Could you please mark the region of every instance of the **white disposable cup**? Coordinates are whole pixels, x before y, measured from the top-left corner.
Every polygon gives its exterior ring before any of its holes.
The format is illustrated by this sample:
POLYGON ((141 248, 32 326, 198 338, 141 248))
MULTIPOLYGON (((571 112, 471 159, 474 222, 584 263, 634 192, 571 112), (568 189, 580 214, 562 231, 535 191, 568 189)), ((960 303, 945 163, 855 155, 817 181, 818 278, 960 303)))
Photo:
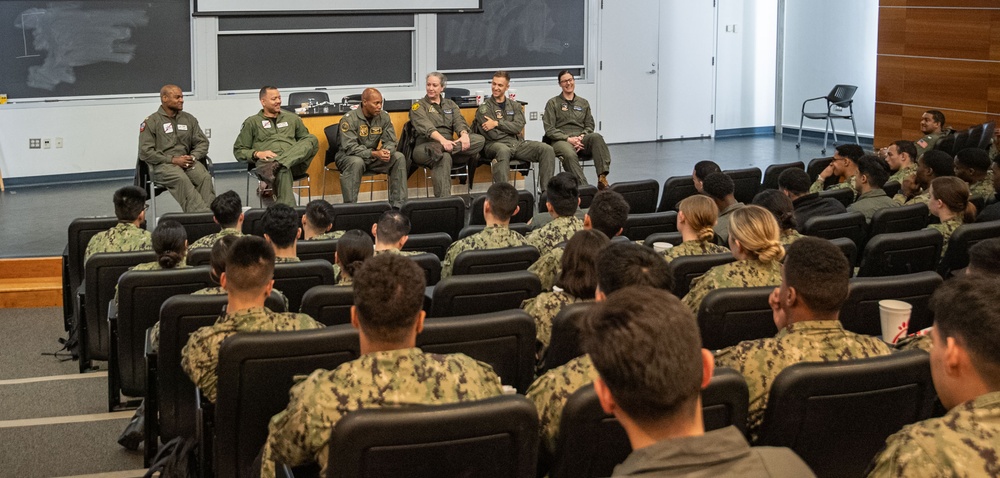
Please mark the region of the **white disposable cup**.
POLYGON ((511 100, 516 101, 517 99, 517 90, 513 88, 512 88, 508 90, 508 96, 511 100))
POLYGON ((912 310, 912 305, 903 301, 895 300, 879 300, 880 318, 883 340, 888 343, 893 344, 907 336, 908 324, 912 310))
POLYGON ((483 90, 478 90, 475 92, 476 98, 476 104, 478 105, 482 105, 484 100, 484 94, 483 90))
POLYGON ((654 251, 658 253, 663 253, 673 247, 673 244, 666 242, 654 242, 653 247, 654 251))

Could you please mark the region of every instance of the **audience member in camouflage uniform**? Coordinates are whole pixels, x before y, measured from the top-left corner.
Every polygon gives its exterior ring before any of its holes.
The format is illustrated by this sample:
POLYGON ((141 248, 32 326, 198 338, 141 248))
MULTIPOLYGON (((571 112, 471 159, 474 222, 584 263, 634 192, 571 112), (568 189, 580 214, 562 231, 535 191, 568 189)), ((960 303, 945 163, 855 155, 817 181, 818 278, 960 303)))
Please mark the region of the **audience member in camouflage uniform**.
POLYGON ((484 216, 486 221, 486 227, 480 232, 454 242, 447 250, 442 266, 441 278, 446 278, 452 275, 453 265, 458 256, 465 251, 495 249, 528 245, 527 240, 519 233, 509 229, 509 223, 512 216, 519 211, 517 190, 507 182, 496 182, 488 189, 483 207, 484 216))
POLYGON ((401 152, 397 150, 397 137, 389 113, 383 110, 383 97, 379 90, 372 88, 367 88, 362 91, 360 108, 347 112, 339 122, 339 148, 335 153, 335 164, 340 173, 341 190, 344 203, 356 203, 364 174, 386 174, 388 201, 393 208, 401 208, 408 197, 407 172, 407 160, 401 152))
POLYGON ((352 325, 359 330, 362 357, 331 370, 318 369, 292 388, 288 408, 271 418, 268 438, 263 451, 261 475, 266 478, 275 476, 274 464, 278 462, 293 466, 313 462, 322 466, 321 476, 335 475, 337 470, 327 470, 329 441, 333 427, 346 414, 357 409, 407 406, 421 404, 441 404, 485 399, 502 393, 500 380, 491 367, 462 354, 445 355, 425 353, 415 346, 417 334, 422 330, 425 315, 423 308, 425 281, 423 271, 409 259, 398 255, 386 254, 367 260, 355 276, 355 305, 352 309, 352 325))
POLYGON ((898 203, 889 198, 882 188, 889 177, 887 166, 883 160, 873 155, 864 155, 858 162, 857 182, 859 195, 854 203, 850 204, 846 209, 851 212, 861 212, 866 217, 866 222, 870 223, 875 212, 885 208, 898 207, 898 203))
POLYGON ((943 235, 942 257, 947 250, 950 237, 964 222, 975 222, 975 206, 970 203, 968 185, 958 177, 949 176, 936 178, 932 181, 929 190, 929 199, 928 206, 931 214, 938 217, 942 221, 938 224, 931 224, 926 228, 935 230, 943 235))
POLYGON ((388 210, 383 213, 377 223, 373 224, 371 233, 375 240, 374 254, 379 255, 385 253, 397 254, 408 256, 421 254, 424 252, 418 251, 403 251, 402 249, 407 241, 411 225, 409 218, 397 210, 388 210))
POLYGON ((554 219, 540 228, 533 230, 527 237, 528 243, 536 247, 541 255, 546 254, 558 244, 567 240, 576 232, 583 228, 583 222, 575 216, 580 203, 577 180, 571 173, 563 172, 552 177, 547 186, 546 201, 546 206, 549 213, 554 219))
POLYGON ((133 186, 126 186, 117 190, 113 197, 115 212, 119 224, 108 230, 96 233, 89 241, 85 251, 85 261, 95 253, 143 251, 152 249, 150 233, 140 227, 145 221, 145 209, 146 193, 143 189, 133 186))
POLYGON ((904 180, 901 186, 900 193, 896 194, 893 199, 899 204, 907 205, 920 203, 927 204, 929 199, 928 194, 928 189, 932 180, 938 177, 947 176, 954 176, 954 162, 952 157, 947 153, 937 150, 931 150, 919 158, 917 169, 913 176, 904 180))
POLYGON ((718 213, 718 208, 714 200, 705 195, 696 195, 685 198, 677 204, 678 211, 676 224, 677 230, 681 233, 682 243, 667 249, 661 254, 668 263, 678 257, 722 253, 729 253, 728 249, 714 243, 715 233, 713 229, 717 221, 718 213))
POLYGON ((858 193, 858 188, 856 183, 857 167, 857 161, 864 155, 864 151, 858 144, 843 144, 836 146, 833 160, 818 176, 809 189, 809 193, 816 193, 824 190, 835 190, 849 188, 854 192, 855 198, 858 193), (824 185, 827 179, 835 173, 839 178, 839 182, 824 189, 824 185))
MULTIPOLYGON (((669 291, 673 288, 673 278, 665 261, 649 248, 632 243, 615 243, 611 242, 599 253, 597 266, 598 278, 598 286, 594 298, 599 302, 616 291, 629 286, 647 286, 669 291)), ((537 379, 526 392, 527 397, 535 404, 540 417, 539 428, 542 443, 550 452, 554 452, 562 414, 567 398, 579 389, 591 383, 596 374, 589 356, 584 355, 549 371, 537 379)))
POLYGON ((713 290, 736 287, 755 287, 781 284, 781 261, 785 254, 784 248, 780 242, 780 234, 777 222, 769 211, 759 206, 751 205, 735 211, 732 216, 729 245, 736 261, 711 268, 703 275, 693 280, 688 294, 684 296, 683 301, 697 315, 702 300, 713 290))
POLYGON ((226 262, 226 269, 221 278, 222 285, 228 293, 227 312, 211 326, 203 327, 192 334, 182 352, 182 367, 210 402, 215 402, 216 396, 218 355, 220 346, 225 339, 239 332, 274 332, 313 329, 324 327, 306 314, 274 312, 263 306, 273 287, 274 251, 263 239, 255 236, 243 236, 231 247, 226 262))
POLYGON ((947 281, 936 290, 929 304, 936 319, 930 335, 934 344, 930 351, 931 373, 940 402, 950 410, 944 417, 930 419, 907 426, 886 440, 886 446, 875 459, 869 478, 889 477, 996 476, 1000 473, 998 458, 1000 454, 1000 315, 996 306, 996 292, 1000 284, 995 278, 967 276, 947 281))
POLYGON ((613 476, 678 476, 807 477, 814 476, 806 464, 789 449, 766 447, 751 448, 740 431, 734 426, 705 433, 700 412, 700 391, 708 385, 712 377, 714 366, 711 352, 701 348, 701 339, 695 318, 677 298, 665 291, 647 287, 628 287, 612 294, 583 319, 581 326, 581 343, 598 374, 593 380, 595 392, 604 412, 615 415, 626 432, 633 450, 626 460, 614 469, 613 476))
POLYGON ((360 268, 364 262, 374 256, 374 244, 370 236, 361 230, 354 229, 345 232, 337 242, 337 249, 335 253, 335 276, 338 280, 337 285, 349 286, 353 285, 353 276, 360 268))
POLYGON ((277 263, 299 262, 300 260, 297 256, 297 240, 302 231, 298 214, 292 207, 281 203, 276 203, 266 209, 261 219, 265 238, 274 249, 277 263))
POLYGON ((306 205, 305 212, 301 218, 301 223, 303 236, 303 240, 315 240, 336 239, 343 235, 344 231, 332 231, 332 222, 333 214, 332 205, 324 199, 316 199, 311 201, 306 205))
POLYGON ((779 332, 775 337, 745 341, 716 353, 716 366, 735 368, 742 373, 748 384, 750 395, 748 430, 753 438, 757 434, 763 417, 771 384, 783 369, 796 363, 815 361, 833 361, 886 355, 890 353, 888 346, 878 338, 856 334, 844 330, 838 318, 841 307, 848 295, 849 265, 841 250, 825 239, 806 237, 789 246, 780 286, 773 291, 769 300, 779 332))
MULTIPOLYGON (((583 230, 592 229, 602 232, 609 238, 621 235, 628 217, 629 205, 622 195, 609 189, 597 192, 587 213, 583 219, 583 230)), ((560 276, 562 258, 565 248, 556 246, 538 259, 528 270, 539 277, 544 292, 552 290, 556 280, 560 276)))
POLYGON ((780 232, 779 237, 779 241, 783 246, 787 246, 804 236, 796 230, 797 224, 794 215, 794 207, 790 198, 778 190, 770 189, 759 192, 752 200, 752 204, 760 206, 772 213, 779 227, 780 232))
POLYGON ((884 158, 889 166, 892 173, 886 182, 893 181, 902 184, 903 180, 915 173, 917 166, 917 150, 915 145, 912 141, 904 140, 897 140, 889 146, 881 151, 879 156, 884 158))
POLYGON ((242 227, 244 218, 241 199, 235 191, 230 190, 217 196, 212 202, 210 207, 213 213, 213 220, 222 228, 220 232, 214 233, 201 237, 190 244, 189 249, 204 248, 211 248, 221 238, 225 236, 242 236, 242 227))
POLYGON ((995 194, 993 180, 990 176, 991 161, 987 152, 978 148, 966 148, 956 153, 954 167, 955 175, 964 181, 969 185, 970 200, 981 199, 985 201, 991 200, 995 194))
POLYGON ((734 194, 735 190, 735 185, 732 179, 726 174, 721 172, 709 174, 703 182, 703 187, 704 193, 714 201, 719 212, 717 218, 714 231, 721 239, 725 244, 729 242, 730 216, 733 212, 745 206, 742 202, 738 202, 735 198, 734 194))
POLYGON ((566 304, 594 300, 597 284, 596 260, 600 250, 610 242, 606 235, 595 229, 588 229, 577 232, 569 241, 562 256, 561 272, 554 291, 542 293, 534 298, 525 300, 520 307, 534 318, 536 327, 536 339, 541 345, 538 352, 542 354, 549 343, 552 327, 552 320, 566 304))

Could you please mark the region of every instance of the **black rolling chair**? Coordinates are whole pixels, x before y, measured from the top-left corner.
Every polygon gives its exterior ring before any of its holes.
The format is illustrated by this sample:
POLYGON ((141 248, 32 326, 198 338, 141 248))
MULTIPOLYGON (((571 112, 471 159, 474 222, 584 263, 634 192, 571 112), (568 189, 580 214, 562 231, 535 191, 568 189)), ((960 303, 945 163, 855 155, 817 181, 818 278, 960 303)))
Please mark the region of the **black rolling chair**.
POLYGON ((796 161, 794 162, 775 164, 770 165, 765 169, 761 185, 761 190, 770 189, 779 189, 778 182, 778 178, 783 171, 796 168, 805 170, 805 164, 801 161, 796 161))
POLYGON ((936 270, 941 253, 943 239, 940 233, 931 229, 922 229, 916 231, 880 234, 870 239, 865 247, 858 273, 858 277, 889 276, 936 270))
MULTIPOLYGON (((462 239, 480 232, 485 229, 486 225, 472 225, 470 224, 462 229, 459 234, 458 239, 462 239)), ((507 227, 511 230, 519 233, 524 236, 527 236, 531 231, 530 225, 523 223, 510 223, 507 227)))
POLYGON ((406 251, 417 251, 430 253, 436 255, 441 260, 443 260, 448 248, 453 243, 452 236, 446 232, 432 232, 434 233, 410 234, 406 242, 403 246, 401 250, 406 251))
POLYGON ((457 256, 453 265, 453 275, 487 274, 516 271, 525 271, 540 258, 539 251, 533 246, 527 245, 514 247, 479 250, 469 250, 461 253, 457 256))
POLYGON ((317 321, 328 326, 347 324, 351 323, 350 309, 354 304, 354 296, 353 287, 349 286, 329 285, 320 285, 310 288, 302 297, 301 312, 308 315, 317 321))
POLYGON ((325 260, 317 260, 313 259, 299 262, 279 263, 275 264, 273 279, 274 283, 273 288, 282 291, 289 301, 289 310, 295 311, 300 310, 302 298, 309 289, 318 285, 334 285, 337 281, 330 262, 325 260))
MULTIPOLYGON (((535 205, 535 197, 528 191, 518 190, 518 212, 511 217, 510 223, 526 223, 532 216, 535 205)), ((485 194, 474 197, 470 207, 470 216, 469 225, 485 225, 486 223, 484 215, 483 206, 486 200, 485 194)))
POLYGON ((411 223, 410 234, 416 234, 440 232, 444 232, 453 238, 458 237, 460 231, 465 224, 465 218, 466 206, 463 198, 456 196, 441 198, 420 198, 408 200, 402 207, 401 213, 409 218, 411 223))
POLYGON ((429 317, 442 317, 478 314, 519 308, 524 300, 537 296, 541 290, 541 285, 537 276, 527 270, 494 274, 454 276, 442 280, 434 287, 429 317))
POLYGON ((865 240, 867 229, 867 223, 863 214, 859 212, 848 212, 827 216, 817 216, 809 218, 804 225, 802 233, 806 235, 819 237, 827 239, 832 239, 842 237, 850 239, 856 244, 861 244, 865 240))
POLYGON ((832 362, 800 363, 784 369, 773 382, 757 445, 790 447, 821 477, 861 476, 872 459, 885 444, 885 439, 905 426, 931 417, 936 396, 931 377, 928 356, 924 351, 906 351, 882 357, 832 362))
POLYGON ((634 181, 618 182, 610 185, 610 190, 617 192, 623 196, 630 206, 629 211, 630 214, 642 214, 655 212, 659 195, 659 183, 651 179, 634 181))
POLYGON ((222 228, 216 223, 212 212, 184 213, 174 212, 165 214, 159 219, 164 220, 172 220, 176 221, 182 225, 186 231, 188 243, 190 244, 199 239, 205 236, 219 232, 222 228))
POLYGON ((461 353, 490 365, 504 384, 515 388, 523 395, 534 379, 535 345, 536 334, 534 320, 525 311, 518 309, 509 309, 503 311, 467 316, 434 318, 425 321, 423 330, 417 337, 417 344, 424 352, 444 354, 461 353))
POLYGON ((881 277, 859 277, 851 279, 849 296, 840 311, 840 320, 845 329, 856 333, 875 336, 882 336, 878 301, 887 299, 900 300, 909 303, 913 306, 909 323, 909 332, 914 333, 932 325, 933 316, 928 305, 929 298, 934 291, 943 281, 939 275, 932 271, 927 271, 910 274, 881 277))
POLYGON ((73 324, 78 323, 79 315, 73 309, 84 274, 84 259, 87 246, 91 238, 99 232, 108 230, 118 224, 116 217, 85 217, 74 219, 68 227, 68 236, 67 245, 64 249, 62 261, 62 274, 64 326, 66 331, 70 331, 73 324))
MULTIPOLYGON (((324 157, 324 163, 322 195, 325 197, 326 185, 326 172, 339 172, 335 160, 336 154, 340 148, 340 126, 338 122, 337 124, 332 124, 324 128, 324 133, 328 141, 328 148, 324 157)), ((388 175, 379 173, 367 172, 362 173, 362 178, 359 184, 370 184, 370 201, 374 200, 374 183, 384 182, 388 190, 388 175)))
MULTIPOLYGON (((815 181, 823 170, 830 165, 833 160, 833 156, 829 157, 814 158, 810 160, 806 168, 807 173, 809 176, 811 181, 815 181)), ((830 176, 824 184, 824 188, 830 185, 836 180, 836 176, 830 176)))
POLYGON ((697 315, 698 324, 701 331, 703 347, 712 350, 717 350, 737 344, 741 341, 772 337, 778 332, 773 319, 773 313, 768 300, 775 287, 754 287, 746 288, 738 287, 718 289, 709 292, 702 302, 697 315))
POLYGON ((682 297, 688 293, 690 289, 690 285, 693 279, 702 275, 713 267, 735 261, 735 259, 731 253, 724 253, 722 254, 717 254, 686 256, 676 258, 669 263, 669 267, 674 279, 674 294, 679 297, 682 297))
POLYGON ((967 267, 969 262, 968 251, 970 247, 983 240, 1000 236, 1000 221, 988 221, 990 222, 964 224, 955 230, 949 240, 949 245, 939 264, 938 271, 945 278, 949 277, 954 271, 967 267))
POLYGON ((698 194, 698 192, 694 185, 693 178, 690 176, 676 176, 668 178, 664 183, 659 205, 657 211, 661 212, 668 211, 676 211, 678 203, 687 197, 698 194))
MULTIPOLYGON (((293 175, 292 182, 292 192, 299 191, 298 203, 301 203, 301 191, 305 190, 307 201, 311 201, 311 178, 307 170, 303 174, 293 175)), ((249 207, 251 195, 250 184, 251 186, 251 179, 258 181, 262 181, 255 171, 256 166, 254 162, 247 161, 246 191, 246 205, 249 207)), ((263 200, 258 196, 258 206, 263 207, 263 200)))
POLYGON ((490 478, 535 478, 538 441, 538 416, 532 403, 522 396, 506 395, 483 400, 441 405, 360 410, 348 413, 335 426, 331 435, 328 467, 336 476, 346 478, 370 478, 392 476, 423 477, 462 476, 490 478))
POLYGON ((338 239, 321 239, 319 240, 307 240, 298 241, 296 247, 296 254, 302 261, 317 260, 323 260, 331 264, 335 263, 334 255, 336 251, 338 239))
POLYGON ((759 191, 761 186, 762 174, 761 170, 756 167, 733 170, 722 171, 733 180, 735 188, 734 195, 737 201, 747 204, 752 203, 753 198, 759 191))
POLYGON ((825 190, 818 193, 820 197, 832 198, 843 204, 845 208, 854 202, 855 198, 855 195, 853 190, 849 188, 843 188, 839 189, 825 190))
POLYGON ((629 214, 622 235, 631 238, 644 238, 656 233, 669 233, 676 232, 677 213, 674 211, 666 211, 642 214, 629 214))
POLYGON ((345 231, 353 229, 359 229, 371 235, 372 225, 377 223, 382 214, 391 208, 388 202, 381 202, 358 203, 346 204, 336 204, 332 206, 333 213, 332 224, 332 230, 341 230, 345 231))
MULTIPOLYGON (((166 186, 160 184, 153 180, 147 163, 137 158, 136 171, 134 177, 134 185, 144 189, 150 202, 150 211, 149 216, 152 220, 149 222, 155 225, 157 223, 156 204, 156 197, 167 190, 166 186)), ((206 157, 199 160, 207 169, 214 183, 213 168, 213 164, 210 158, 206 157)))
POLYGON ((421 253, 407 256, 423 269, 427 286, 435 286, 441 279, 441 273, 442 267, 440 259, 435 254, 429 253, 421 253))
POLYGON ((563 365, 584 354, 580 346, 579 331, 579 324, 585 314, 593 304, 589 302, 568 304, 552 319, 552 329, 549 346, 545 351, 537 370, 539 376, 550 370, 563 365))
POLYGON ((832 119, 850 119, 856 140, 856 143, 860 144, 853 112, 853 98, 858 86, 838 84, 832 89, 828 95, 805 100, 802 105, 796 149, 800 147, 804 119, 820 119, 826 121, 822 154, 826 153, 828 133, 833 130, 834 144, 838 142, 836 130, 832 119), (807 103, 817 100, 825 100, 827 109, 825 112, 806 112, 807 103), (845 106, 849 113, 842 113, 845 106), (835 106, 839 110, 833 110, 835 106))

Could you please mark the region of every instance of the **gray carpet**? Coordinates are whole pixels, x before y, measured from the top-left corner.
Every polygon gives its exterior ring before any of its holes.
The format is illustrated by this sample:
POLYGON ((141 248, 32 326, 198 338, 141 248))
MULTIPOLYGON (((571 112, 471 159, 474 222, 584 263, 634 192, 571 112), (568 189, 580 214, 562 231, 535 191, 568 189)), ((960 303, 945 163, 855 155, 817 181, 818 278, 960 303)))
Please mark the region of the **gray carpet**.
POLYGON ((19 378, 73 374, 79 372, 78 363, 74 361, 61 362, 56 358, 42 353, 54 353, 61 348, 58 339, 66 336, 63 325, 62 307, 43 308, 0 309, 0 380, 19 378))
POLYGON ((0 421, 78 415, 107 413, 107 381, 105 377, 93 377, 82 379, 0 385, 0 401, 3 405, 0 409, 0 421))
POLYGON ((127 423, 127 418, 92 422, 12 428, 0 428, 0 470, 0 475, 12 477, 47 477, 88 474, 125 470, 142 469, 142 451, 128 452, 114 443, 118 435, 127 423))

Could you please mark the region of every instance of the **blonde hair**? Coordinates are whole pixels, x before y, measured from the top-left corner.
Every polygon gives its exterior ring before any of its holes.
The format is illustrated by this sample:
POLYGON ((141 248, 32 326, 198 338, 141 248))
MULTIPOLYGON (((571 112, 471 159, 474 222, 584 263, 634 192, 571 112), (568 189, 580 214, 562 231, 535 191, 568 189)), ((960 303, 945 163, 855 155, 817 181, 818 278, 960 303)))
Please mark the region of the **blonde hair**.
POLYGON ((715 235, 713 227, 716 225, 718 217, 718 208, 713 199, 703 195, 699 194, 684 198, 678 205, 678 210, 684 214, 687 223, 694 230, 698 237, 698 240, 704 242, 713 240, 715 235))
POLYGON ((736 210, 731 214, 729 235, 740 243, 742 249, 750 256, 765 262, 769 261, 780 260, 784 257, 785 252, 780 240, 780 229, 773 214, 763 207, 751 205, 736 210))

